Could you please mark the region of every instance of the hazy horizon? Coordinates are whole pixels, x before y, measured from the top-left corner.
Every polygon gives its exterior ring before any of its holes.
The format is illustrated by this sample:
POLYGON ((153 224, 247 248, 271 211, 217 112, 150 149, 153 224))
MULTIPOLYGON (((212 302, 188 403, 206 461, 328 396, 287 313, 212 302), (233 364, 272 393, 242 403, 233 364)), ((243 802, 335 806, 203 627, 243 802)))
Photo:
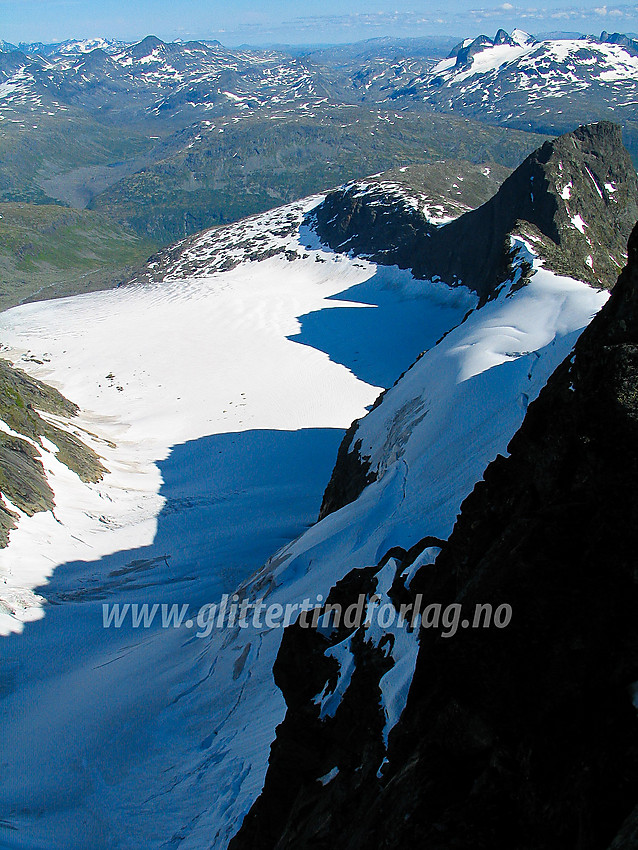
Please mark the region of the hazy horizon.
POLYGON ((443 8, 427 7, 397 11, 388 0, 376 0, 372 3, 353 0, 344 13, 344 5, 336 0, 308 0, 302 17, 292 0, 278 0, 267 5, 259 0, 239 0, 230 8, 218 1, 205 3, 200 0, 139 0, 131 14, 131 4, 122 0, 80 2, 76 0, 0 0, 0 38, 13 44, 38 42, 55 43, 71 39, 102 37, 135 43, 151 33, 165 41, 182 40, 218 40, 229 47, 247 43, 256 47, 279 44, 302 46, 345 44, 386 36, 392 38, 474 36, 483 33, 492 34, 501 27, 509 31, 517 27, 535 35, 556 31, 599 34, 602 30, 627 32, 638 29, 638 5, 601 5, 594 0, 568 5, 554 1, 542 9, 507 2, 474 4, 469 0, 453 0, 443 8))

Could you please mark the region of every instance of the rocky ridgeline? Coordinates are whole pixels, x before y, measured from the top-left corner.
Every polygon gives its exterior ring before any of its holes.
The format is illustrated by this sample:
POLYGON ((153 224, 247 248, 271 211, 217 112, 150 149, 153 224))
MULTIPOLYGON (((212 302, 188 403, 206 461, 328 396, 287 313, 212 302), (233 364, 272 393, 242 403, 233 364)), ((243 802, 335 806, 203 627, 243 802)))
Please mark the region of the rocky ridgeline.
POLYGON ((291 261, 308 258, 308 254, 299 240, 299 229, 304 219, 306 202, 302 201, 284 206, 268 212, 249 217, 235 223, 202 231, 156 253, 146 263, 129 282, 133 284, 206 277, 219 272, 230 271, 242 263, 257 262, 279 256, 291 261))
POLYGON ((156 253, 135 275, 131 282, 136 283, 202 277, 232 269, 243 263, 261 261, 278 255, 290 261, 308 258, 306 241, 315 242, 307 231, 311 227, 332 249, 370 255, 379 262, 406 266, 425 233, 435 230, 435 222, 454 218, 481 204, 491 197, 512 170, 494 163, 487 166, 451 160, 399 168, 348 184, 333 192, 320 205, 321 196, 317 196, 313 210, 306 212, 313 204, 312 198, 297 202, 226 225, 202 231, 156 253))
POLYGON ((555 272, 602 287, 611 289, 626 258, 625 247, 632 225, 638 215, 638 180, 629 155, 623 146, 620 127, 605 121, 581 128, 544 145, 528 157, 503 183, 498 192, 479 207, 439 227, 422 213, 388 199, 384 205, 378 195, 363 195, 348 187, 328 196, 316 213, 319 236, 335 250, 368 255, 375 261, 412 269, 417 277, 442 280, 450 285, 466 285, 486 300, 512 276, 517 259, 512 249, 512 237, 524 238, 546 266, 555 272))
POLYGON ((386 265, 395 264, 402 268, 411 268, 415 258, 422 250, 423 242, 434 234, 438 227, 481 205, 494 195, 511 171, 499 165, 479 165, 450 160, 396 169, 382 175, 348 184, 328 194, 324 201, 308 218, 324 243, 337 251, 362 255, 386 265))
MULTIPOLYGON (((600 287, 611 288, 626 258, 626 241, 638 216, 638 181, 630 157, 622 145, 620 128, 605 121, 575 131, 545 144, 525 160, 487 203, 424 236, 407 264, 419 277, 439 278, 451 285, 465 284, 476 291, 484 302, 498 293, 503 285, 523 285, 532 272, 532 250, 545 267, 558 273, 600 287)), ((324 495, 320 518, 354 500, 375 476, 366 457, 360 455, 356 422, 344 438, 331 479, 324 495)), ((380 243, 383 237, 382 223, 369 235, 369 245, 380 243)), ((337 233, 340 219, 334 216, 330 228, 337 233)))
POLYGON ((383 647, 341 630, 331 635, 292 626, 284 637, 274 672, 289 707, 272 749, 265 787, 231 846, 232 850, 271 848, 397 848, 417 845, 439 850, 454 848, 596 849, 633 847, 638 829, 638 717, 634 703, 638 670, 638 590, 634 556, 638 542, 638 510, 634 496, 638 468, 638 225, 629 242, 629 261, 608 302, 549 381, 508 447, 509 458, 497 457, 465 502, 452 534, 433 564, 419 567, 406 589, 409 567, 432 540, 423 540, 408 553, 393 549, 377 567, 354 571, 332 589, 328 601, 347 603, 363 592, 369 599, 381 570, 390 563, 396 576, 388 594, 396 605, 419 596, 445 604, 508 603, 514 612, 508 628, 460 629, 453 638, 442 639, 440 632, 422 629, 415 673, 405 711, 390 736, 387 763, 384 758, 379 682, 388 665, 383 647), (336 713, 322 721, 315 696, 336 673, 325 650, 348 637, 357 664, 336 713))

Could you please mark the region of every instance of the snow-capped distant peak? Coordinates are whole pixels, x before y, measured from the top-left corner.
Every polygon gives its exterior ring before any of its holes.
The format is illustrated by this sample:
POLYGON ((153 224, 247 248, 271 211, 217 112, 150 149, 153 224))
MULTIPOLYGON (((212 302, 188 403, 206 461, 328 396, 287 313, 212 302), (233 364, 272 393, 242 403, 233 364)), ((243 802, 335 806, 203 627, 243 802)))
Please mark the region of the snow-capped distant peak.
POLYGON ((35 42, 30 43, 22 42, 16 45, 0 40, 0 52, 19 50, 28 55, 55 56, 55 55, 68 56, 85 54, 97 49, 101 49, 108 53, 113 53, 128 46, 128 42, 100 37, 84 39, 68 39, 62 42, 49 43, 35 42))
POLYGON ((515 28, 510 35, 511 41, 521 46, 525 46, 533 44, 535 41, 531 35, 521 29, 515 28))
POLYGON ((470 116, 493 120, 498 116, 516 126, 516 121, 528 121, 530 115, 537 115, 540 100, 562 98, 563 107, 557 114, 567 113, 566 104, 576 97, 588 104, 585 108, 596 112, 635 104, 638 87, 638 44, 626 36, 602 34, 606 38, 548 39, 537 41, 519 28, 510 34, 500 29, 493 40, 481 35, 468 46, 458 48, 452 55, 435 66, 424 85, 424 100, 470 116))
POLYGON ((56 51, 60 54, 65 55, 81 54, 90 52, 96 49, 101 49, 107 52, 112 52, 126 46, 126 43, 118 40, 111 40, 100 37, 85 39, 72 39, 61 43, 56 51))
POLYGON ((458 82, 468 77, 497 70, 502 66, 518 59, 535 48, 536 42, 531 36, 519 29, 515 29, 511 35, 500 28, 493 39, 481 35, 472 41, 467 39, 449 57, 438 64, 433 71, 433 76, 458 82))

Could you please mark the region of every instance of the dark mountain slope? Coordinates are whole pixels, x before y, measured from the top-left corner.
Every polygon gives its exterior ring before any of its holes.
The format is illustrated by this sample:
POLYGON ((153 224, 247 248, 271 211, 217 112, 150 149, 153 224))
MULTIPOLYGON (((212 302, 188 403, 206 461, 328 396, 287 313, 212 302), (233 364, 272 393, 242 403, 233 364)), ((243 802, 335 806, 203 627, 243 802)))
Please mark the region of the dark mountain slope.
MULTIPOLYGON (((638 225, 629 242, 629 261, 608 302, 529 409, 523 425, 509 445, 509 458, 497 457, 464 504, 452 535, 434 564, 419 568, 407 591, 400 577, 429 539, 409 553, 396 551, 397 575, 391 594, 397 603, 421 593, 427 602, 462 603, 466 612, 476 603, 511 604, 514 616, 506 629, 461 629, 450 639, 432 630, 422 630, 418 661, 406 709, 390 737, 389 762, 380 772, 380 715, 374 683, 383 672, 382 660, 370 646, 357 649, 357 668, 333 721, 321 723, 310 691, 326 674, 323 635, 293 627, 283 641, 275 671, 289 708, 274 745, 265 788, 231 848, 396 848, 416 845, 430 850, 514 848, 518 850, 596 850, 636 846, 638 787, 638 716, 634 703, 638 669, 638 593, 635 554, 638 544, 638 511, 635 495, 638 473, 638 225), (339 771, 319 781, 326 766, 336 765, 339 771)), ((330 595, 345 600, 373 590, 375 568, 351 573, 330 595)))
POLYGON ((394 169, 382 175, 346 185, 330 193, 310 217, 313 221, 321 238, 335 250, 373 257, 379 262, 411 269, 415 258, 422 252, 424 240, 433 236, 439 225, 480 206, 492 197, 512 171, 500 165, 478 165, 455 160, 446 160, 394 169), (408 188, 407 204, 405 193, 408 188))
POLYGON ((527 415, 523 426, 510 445, 511 458, 495 460, 464 505, 455 530, 432 572, 416 581, 413 590, 438 599, 509 601, 515 611, 511 626, 502 632, 462 632, 448 643, 424 633, 409 702, 392 758, 393 777, 382 794, 384 812, 393 811, 393 827, 374 817, 377 847, 397 847, 417 834, 429 847, 488 846, 604 848, 608 845, 637 802, 638 758, 638 721, 632 701, 632 685, 638 677, 638 597, 634 555, 638 541, 638 515, 634 496, 638 472, 638 228, 631 238, 628 263, 608 304, 578 342, 573 362, 564 362, 527 415))
POLYGON ((486 298, 510 276, 522 243, 514 247, 513 238, 525 239, 547 267, 559 273, 606 288, 612 287, 625 258, 624 249, 633 223, 638 216, 638 180, 629 155, 623 146, 620 127, 600 121, 548 142, 529 156, 503 184, 495 196, 482 206, 437 229, 419 213, 407 211, 400 223, 392 219, 393 231, 404 225, 402 239, 393 241, 385 219, 364 214, 354 195, 342 192, 327 197, 324 208, 317 211, 318 233, 334 249, 368 254, 376 260, 413 269, 416 277, 441 279, 451 285, 462 283, 486 298), (390 254, 379 246, 398 245, 390 254))

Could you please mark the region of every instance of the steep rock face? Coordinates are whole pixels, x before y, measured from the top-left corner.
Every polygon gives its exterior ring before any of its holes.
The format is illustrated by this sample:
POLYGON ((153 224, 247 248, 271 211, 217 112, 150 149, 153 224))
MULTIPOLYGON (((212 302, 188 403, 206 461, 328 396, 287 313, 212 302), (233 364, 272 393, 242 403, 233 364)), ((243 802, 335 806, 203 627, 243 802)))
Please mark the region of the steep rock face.
MULTIPOLYGON (((606 122, 581 128, 544 145, 530 156, 503 184, 494 197, 482 206, 439 228, 421 240, 409 263, 416 275, 425 278, 441 278, 450 285, 462 283, 475 290, 483 300, 493 296, 508 280, 522 286, 532 273, 531 261, 534 256, 541 258, 543 266, 559 274, 602 287, 611 288, 626 257, 625 247, 634 221, 638 218, 638 180, 629 155, 622 145, 620 127, 606 122)), ((369 477, 366 458, 360 457, 355 446, 359 437, 357 429, 344 438, 345 447, 341 452, 325 496, 321 517, 358 497, 369 477), (353 475, 357 459, 365 467, 365 474, 353 475), (347 479, 351 482, 346 489, 340 485, 347 479)))
MULTIPOLYGON (((523 425, 509 445, 509 458, 497 457, 464 504, 452 535, 434 563, 422 566, 413 577, 407 594, 445 605, 510 604, 514 614, 506 629, 461 629, 450 639, 433 630, 422 629, 416 670, 405 711, 390 737, 389 763, 378 770, 378 724, 372 713, 366 735, 354 728, 348 760, 338 746, 322 751, 322 766, 336 764, 328 779, 318 774, 319 764, 304 761, 304 721, 312 704, 288 700, 289 712, 274 746, 263 801, 279 793, 282 805, 269 825, 258 801, 232 846, 234 850, 244 847, 396 848, 414 845, 437 849, 507 847, 594 850, 635 846, 637 830, 638 718, 635 702, 638 677, 638 592, 634 553, 638 544, 638 510, 634 499, 638 470, 638 225, 629 242, 629 261, 609 301, 529 409, 523 425), (282 776, 280 754, 292 726, 297 767, 282 776)), ((308 681, 323 673, 290 634, 277 665, 302 669, 309 659, 308 681)), ((353 678, 345 694, 365 714, 373 687, 362 688, 353 678)), ((378 570, 358 571, 358 590, 364 592, 378 570)), ((395 553, 398 577, 416 554, 395 553)), ((287 693, 301 690, 283 677, 287 693)))
MULTIPOLYGON (((320 630, 303 628, 297 623, 285 631, 274 669, 275 680, 285 697, 288 709, 271 751, 269 770, 264 790, 245 819, 241 833, 229 844, 232 850, 244 848, 271 848, 283 841, 285 846, 304 846, 308 837, 323 833, 330 822, 329 810, 317 796, 316 791, 336 767, 353 782, 355 790, 370 781, 385 752, 382 738, 383 720, 378 708, 378 681, 391 665, 383 648, 372 647, 362 639, 361 631, 341 624, 330 633, 320 630), (338 692, 339 662, 328 654, 345 645, 356 661, 350 684, 337 709, 322 708, 315 697, 326 689, 338 692), (361 769, 361 752, 367 753, 365 769, 361 769), (314 809, 307 820, 305 810, 314 809)), ((326 601, 327 606, 337 602, 348 605, 355 603, 361 593, 371 596, 377 585, 377 568, 352 571, 333 588, 326 601)))
POLYGON ((512 273, 511 236, 520 236, 530 242, 534 252, 543 258, 545 266, 560 274, 611 289, 624 262, 624 250, 632 226, 638 215, 638 183, 631 159, 623 146, 620 128, 606 121, 579 129, 544 145, 524 161, 493 198, 482 207, 441 229, 415 264, 419 276, 428 277, 437 274, 448 283, 463 282, 485 298, 512 273))
POLYGON ((464 284, 486 299, 511 275, 515 257, 512 250, 512 236, 521 236, 544 261, 546 266, 560 274, 610 289, 625 261, 625 246, 638 212, 638 180, 629 155, 623 146, 620 127, 606 121, 580 128, 546 144, 530 155, 503 184, 497 193, 482 206, 437 229, 413 211, 406 211, 398 222, 391 209, 377 211, 378 199, 358 199, 345 189, 331 195, 317 212, 319 235, 335 249, 369 254, 379 262, 388 262, 412 269, 417 277, 442 280, 451 285, 464 284), (388 252, 387 245, 397 246, 388 252))
POLYGON ((378 262, 397 265, 402 268, 409 268, 421 242, 432 235, 436 228, 421 212, 404 204, 401 199, 388 196, 383 190, 363 191, 357 185, 343 187, 331 193, 315 212, 316 229, 322 240, 334 250, 368 256, 378 262))
POLYGON ((620 45, 632 56, 638 56, 638 40, 627 35, 616 32, 611 34, 603 30, 600 37, 600 42, 605 43, 620 45))
POLYGON ((512 171, 497 164, 482 165, 447 160, 396 169, 376 177, 346 185, 330 193, 322 204, 313 211, 310 218, 320 238, 334 250, 368 256, 381 264, 396 264, 403 268, 410 268, 424 241, 434 233, 438 226, 480 206, 492 197, 512 171))
POLYGON ((360 420, 355 420, 347 431, 339 447, 336 462, 329 482, 325 490, 318 519, 322 519, 345 504, 355 500, 365 487, 376 478, 375 472, 370 472, 370 462, 360 456, 361 442, 351 443, 360 420))

